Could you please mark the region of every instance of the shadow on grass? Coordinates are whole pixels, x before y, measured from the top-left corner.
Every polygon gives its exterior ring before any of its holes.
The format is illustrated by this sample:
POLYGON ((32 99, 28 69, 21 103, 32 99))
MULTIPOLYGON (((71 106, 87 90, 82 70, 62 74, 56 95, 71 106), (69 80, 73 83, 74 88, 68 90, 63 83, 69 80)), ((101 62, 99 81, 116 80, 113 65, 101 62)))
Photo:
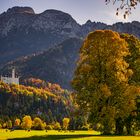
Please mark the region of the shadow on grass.
POLYGON ((96 136, 98 135, 88 135, 84 134, 86 135, 52 135, 38 136, 34 136, 26 138, 21 138, 7 139, 10 140, 56 140, 69 139, 73 139, 76 138, 74 139, 79 138, 83 138, 87 137, 85 138, 96 136))
POLYGON ((90 134, 92 135, 83 134, 81 135, 51 135, 39 136, 35 136, 24 138, 19 138, 7 139, 10 140, 64 140, 62 139, 69 140, 67 139, 71 140, 72 139, 83 138, 98 137, 122 137, 122 135, 96 135, 92 134, 94 135, 90 134))

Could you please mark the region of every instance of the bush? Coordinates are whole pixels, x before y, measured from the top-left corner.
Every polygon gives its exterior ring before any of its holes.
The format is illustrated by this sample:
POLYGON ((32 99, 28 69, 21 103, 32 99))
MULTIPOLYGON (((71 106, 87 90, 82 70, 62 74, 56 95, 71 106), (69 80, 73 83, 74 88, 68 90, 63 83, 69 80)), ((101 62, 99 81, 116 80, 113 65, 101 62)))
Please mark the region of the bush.
POLYGON ((61 126, 59 122, 56 122, 54 125, 54 129, 57 130, 61 130, 61 126))
POLYGON ((0 123, 0 129, 2 129, 2 125, 0 123))
POLYGON ((46 130, 53 130, 53 126, 51 125, 47 125, 46 128, 46 130))
POLYGON ((69 125, 70 119, 68 118, 64 118, 63 121, 63 129, 66 130, 67 130, 67 129, 69 125))
POLYGON ((9 119, 6 123, 7 128, 10 129, 12 128, 12 121, 10 120, 9 119))
POLYGON ((46 123, 42 123, 44 122, 38 117, 36 117, 35 119, 34 117, 33 124, 33 129, 38 130, 44 130, 46 126, 46 123))
POLYGON ((81 127, 81 130, 89 130, 90 129, 90 125, 88 124, 84 125, 81 127))
POLYGON ((7 124, 5 123, 3 123, 2 128, 4 128, 4 130, 7 126, 7 124))
POLYGON ((102 132, 104 128, 102 124, 98 123, 94 126, 94 128, 93 129, 97 131, 98 131, 102 132))
POLYGON ((22 126, 23 129, 27 129, 27 130, 31 129, 32 125, 32 120, 30 116, 26 115, 27 116, 23 117, 21 126, 22 126))
POLYGON ((15 119, 14 127, 15 125, 15 127, 19 127, 20 125, 20 121, 21 123, 20 119, 15 119))

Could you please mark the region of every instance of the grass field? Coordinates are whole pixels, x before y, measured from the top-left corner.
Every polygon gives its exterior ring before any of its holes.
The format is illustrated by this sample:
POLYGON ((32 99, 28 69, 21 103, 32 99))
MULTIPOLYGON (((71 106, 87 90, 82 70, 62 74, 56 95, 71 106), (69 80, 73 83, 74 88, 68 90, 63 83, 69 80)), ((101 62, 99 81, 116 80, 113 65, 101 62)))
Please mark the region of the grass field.
POLYGON ((6 133, 6 130, 0 130, 0 140, 32 140, 140 140, 140 136, 99 136, 99 133, 94 131, 80 131, 68 132, 70 131, 64 132, 60 132, 52 130, 50 131, 30 131, 30 132, 22 130, 17 130, 10 132, 9 129, 6 133))

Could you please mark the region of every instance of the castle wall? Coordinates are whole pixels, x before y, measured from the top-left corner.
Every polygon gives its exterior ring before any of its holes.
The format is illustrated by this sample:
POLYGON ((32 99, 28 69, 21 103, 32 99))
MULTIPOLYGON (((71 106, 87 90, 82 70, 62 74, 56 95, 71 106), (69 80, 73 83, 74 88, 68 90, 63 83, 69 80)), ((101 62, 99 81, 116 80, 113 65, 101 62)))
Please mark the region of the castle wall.
POLYGON ((1 76, 1 81, 5 82, 3 83, 12 84, 19 84, 19 78, 6 77, 1 76))

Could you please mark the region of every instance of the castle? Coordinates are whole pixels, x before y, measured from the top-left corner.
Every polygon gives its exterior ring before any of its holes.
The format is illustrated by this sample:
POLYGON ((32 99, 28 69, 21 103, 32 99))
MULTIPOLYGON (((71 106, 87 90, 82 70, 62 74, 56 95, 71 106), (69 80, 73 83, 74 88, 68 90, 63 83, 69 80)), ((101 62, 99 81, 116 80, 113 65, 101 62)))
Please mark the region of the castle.
POLYGON ((1 81, 5 82, 3 83, 12 84, 19 84, 19 77, 16 77, 15 73, 15 69, 12 69, 12 77, 5 77, 1 76, 1 81))

